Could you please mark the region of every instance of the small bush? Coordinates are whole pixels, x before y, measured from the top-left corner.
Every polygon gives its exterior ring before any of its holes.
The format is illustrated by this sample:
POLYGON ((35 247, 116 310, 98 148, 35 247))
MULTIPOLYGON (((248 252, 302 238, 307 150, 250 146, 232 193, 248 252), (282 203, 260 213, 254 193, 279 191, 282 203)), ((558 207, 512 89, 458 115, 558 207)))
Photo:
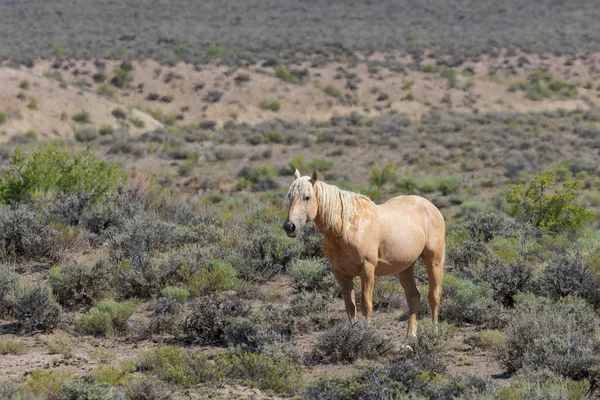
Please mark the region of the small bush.
POLYGON ((121 120, 125 120, 127 117, 127 115, 125 111, 119 108, 116 108, 111 111, 112 115, 117 119, 121 120))
POLYGON ((127 383, 133 379, 133 375, 131 374, 134 370, 136 366, 136 362, 132 360, 122 360, 118 366, 110 365, 102 365, 93 370, 91 374, 98 382, 112 386, 120 386, 127 383))
POLYGON ((53 329, 58 325, 61 311, 59 304, 55 301, 49 288, 38 286, 25 286, 20 288, 16 295, 10 299, 13 315, 21 327, 27 331, 32 331, 36 329, 47 331, 53 329))
POLYGON ((188 278, 188 287, 191 294, 195 296, 207 294, 213 292, 219 292, 227 290, 235 290, 239 288, 241 283, 238 277, 238 271, 227 261, 215 259, 199 271, 188 278))
POLYGON ((332 302, 330 297, 326 297, 319 293, 315 292, 303 292, 298 293, 292 297, 290 304, 290 312, 293 317, 297 319, 295 322, 302 331, 303 327, 307 331, 311 324, 319 329, 327 327, 331 321, 332 317, 331 308, 332 302))
POLYGON ((215 357, 217 366, 223 375, 231 379, 240 380, 258 388, 262 390, 271 390, 277 393, 286 394, 293 394, 298 387, 299 382, 297 378, 301 368, 291 359, 287 358, 274 359, 267 355, 244 352, 239 348, 234 351, 227 354, 215 357))
POLYGON ((503 349, 507 339, 507 336, 503 332, 496 330, 483 330, 466 339, 466 343, 484 350, 492 350, 498 352, 503 349))
POLYGON ((380 190, 387 184, 391 183, 395 180, 396 176, 396 167, 391 163, 387 163, 384 167, 380 169, 374 166, 371 171, 371 184, 376 187, 380 190))
POLYGON ((30 84, 28 80, 25 79, 20 82, 19 87, 24 90, 26 90, 30 88, 30 84))
POLYGON ((49 282, 60 304, 66 307, 80 306, 85 305, 89 306, 95 303, 99 300, 113 293, 115 276, 114 269, 107 262, 100 261, 93 265, 89 265, 73 263, 58 267, 54 267, 50 270, 49 277, 49 282))
POLYGON ((151 324, 151 329, 153 333, 170 333, 177 334, 180 330, 180 318, 177 316, 182 312, 183 308, 181 304, 175 299, 167 297, 160 297, 157 301, 152 317, 151 324))
POLYGON ((27 352, 27 348, 22 342, 10 340, 0 340, 0 355, 16 355, 23 354, 27 352))
POLYGON ((75 327, 80 333, 101 337, 112 337, 116 334, 123 334, 127 332, 127 321, 136 310, 135 304, 129 301, 119 303, 113 300, 104 300, 99 303, 97 307, 90 310, 89 314, 80 316, 75 322, 75 327))
POLYGON ((11 204, 22 202, 26 197, 34 198, 39 194, 51 192, 59 194, 72 194, 82 190, 92 196, 93 203, 115 189, 118 185, 124 181, 125 176, 118 166, 99 159, 91 150, 69 152, 65 149, 50 146, 39 149, 28 155, 23 154, 21 149, 17 148, 11 158, 9 170, 0 176, 0 204, 11 204))
POLYGON ((81 127, 75 130, 74 135, 75 139, 79 142, 85 143, 90 142, 95 140, 99 138, 99 133, 96 128, 91 126, 81 127))
POLYGON ((115 71, 115 74, 111 80, 111 82, 114 86, 119 88, 123 88, 131 81, 131 77, 129 75, 129 70, 121 68, 120 68, 115 71))
POLYGON ((552 258, 546 268, 544 268, 541 274, 539 284, 539 293, 557 299, 568 296, 577 296, 582 298, 589 302, 593 307, 600 307, 600 274, 593 270, 583 258, 578 254, 552 258))
POLYGON ((32 110, 36 110, 39 108, 39 104, 37 100, 38 99, 32 98, 31 97, 27 105, 27 108, 32 110))
POLYGON ((9 296, 13 296, 17 293, 19 286, 19 275, 10 267, 4 264, 0 264, 0 316, 7 312, 10 306, 9 296))
POLYGON ((96 381, 93 377, 86 376, 74 379, 64 384, 60 390, 59 400, 113 400, 115 397, 108 384, 96 381))
POLYGON ((513 185, 506 201, 513 206, 511 214, 530 223, 545 232, 556 233, 573 233, 585 226, 594 219, 593 213, 584 209, 581 205, 576 204, 577 197, 577 191, 581 186, 581 182, 568 180, 564 182, 562 188, 553 190, 558 178, 552 173, 547 175, 539 175, 534 178, 528 189, 525 190, 523 185, 513 185), (547 191, 551 190, 551 194, 547 191))
POLYGON ((512 372, 525 367, 537 370, 546 368, 558 374, 574 379, 586 378, 593 369, 600 367, 600 361, 596 355, 600 349, 600 327, 597 317, 592 309, 581 301, 555 302, 528 294, 518 296, 515 310, 510 316, 506 330, 507 340, 502 360, 507 369, 512 372))
POLYGON ((281 67, 277 66, 279 67, 275 67, 275 76, 284 81, 290 83, 294 84, 298 84, 299 82, 298 78, 285 68, 281 67))
MULTIPOLYGON (((443 287, 444 293, 440 307, 439 314, 440 318, 449 322, 460 324, 468 323, 492 327, 502 323, 502 307, 493 300, 493 292, 489 283, 474 284, 469 281, 459 279, 450 274, 445 274, 443 280, 443 287)), ((429 287, 423 287, 422 290, 423 299, 427 298, 429 287)), ((423 311, 428 312, 428 306, 423 311)))
POLYGON ((55 261, 60 259, 59 233, 51 227, 48 219, 34 211, 28 206, 19 206, 14 209, 0 208, 0 259, 16 261, 23 260, 50 260, 55 261))
POLYGON ((189 355, 177 346, 169 345, 147 350, 140 358, 137 363, 137 367, 143 371, 147 371, 152 372, 155 376, 164 381, 172 384, 184 386, 189 386, 210 381, 214 379, 215 371, 206 356, 202 353, 198 353, 189 355))
POLYGON ((3 124, 7 121, 8 117, 7 113, 5 112, 0 112, 0 125, 3 124))
POLYGON ((186 320, 184 329, 187 335, 194 339, 204 343, 219 342, 224 340, 225 329, 231 324, 234 318, 247 316, 250 312, 250 307, 248 303, 238 297, 222 296, 216 296, 206 296, 197 298, 189 305, 190 313, 186 320))
POLYGON ((169 286, 162 289, 161 293, 163 297, 170 298, 174 299, 181 304, 185 303, 190 295, 190 292, 184 288, 176 286, 169 286))
POLYGON ((260 105, 260 108, 273 111, 275 112, 279 111, 281 106, 279 101, 275 100, 262 100, 259 105, 260 105))
POLYGON ((335 326, 324 332, 318 337, 316 346, 311 357, 315 360, 327 362, 352 362, 359 358, 373 359, 385 355, 392 349, 392 345, 389 339, 385 337, 373 326, 367 326, 361 322, 353 325, 346 322, 340 322, 335 326))
POLYGON ((98 131, 99 135, 101 136, 105 136, 112 135, 114 132, 114 128, 110 125, 101 125, 98 131))
POLYGON ((66 358, 71 358, 73 355, 73 348, 71 343, 68 337, 64 335, 58 334, 54 334, 56 335, 49 336, 43 339, 43 343, 44 342, 48 348, 50 354, 57 354, 61 355, 66 358))
POLYGON ((204 96, 203 101, 210 103, 215 103, 219 102, 223 94, 223 93, 219 91, 213 90, 214 91, 209 91, 205 97, 204 96))
POLYGON ((37 370, 32 371, 28 379, 21 387, 21 392, 31 395, 38 396, 45 399, 60 399, 60 392, 63 386, 69 382, 72 378, 72 373, 68 371, 48 370, 37 369, 37 370))
POLYGON ((342 93, 340 89, 332 85, 327 85, 323 90, 325 93, 326 94, 332 97, 336 98, 340 98, 342 95, 342 93))
POLYGON ((297 290, 311 290, 329 292, 336 284, 335 280, 331 272, 331 268, 325 260, 321 259, 309 259, 307 260, 296 260, 291 263, 288 273, 292 279, 292 285, 297 290))
POLYGON ((125 391, 126 395, 129 400, 167 400, 171 399, 171 394, 164 385, 161 384, 151 377, 146 377, 134 380, 127 385, 125 391))
POLYGON ((72 116, 73 121, 74 121, 81 124, 87 124, 91 123, 91 116, 87 111, 83 110, 76 113, 72 116))

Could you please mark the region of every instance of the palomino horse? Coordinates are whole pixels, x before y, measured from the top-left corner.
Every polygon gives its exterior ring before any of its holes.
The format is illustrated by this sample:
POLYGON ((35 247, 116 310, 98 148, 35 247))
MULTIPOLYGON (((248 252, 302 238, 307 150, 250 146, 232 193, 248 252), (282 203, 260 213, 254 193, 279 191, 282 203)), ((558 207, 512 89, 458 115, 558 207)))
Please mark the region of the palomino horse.
POLYGON ((284 224, 284 230, 289 237, 295 237, 307 222, 313 221, 324 236, 323 252, 333 267, 333 273, 342 290, 347 314, 351 322, 357 321, 353 279, 357 276, 361 278, 362 296, 362 314, 370 321, 372 310, 372 296, 375 276, 384 276, 397 274, 405 293, 410 313, 407 337, 416 337, 417 317, 421 296, 415 281, 413 271, 415 262, 421 257, 426 267, 429 284, 429 299, 433 322, 437 322, 440 299, 445 250, 445 224, 442 214, 430 201, 418 196, 401 196, 395 197, 380 205, 376 205, 366 196, 346 191, 318 180, 318 172, 302 177, 296 169, 295 180, 289 188, 288 197, 290 206, 287 219, 284 224))

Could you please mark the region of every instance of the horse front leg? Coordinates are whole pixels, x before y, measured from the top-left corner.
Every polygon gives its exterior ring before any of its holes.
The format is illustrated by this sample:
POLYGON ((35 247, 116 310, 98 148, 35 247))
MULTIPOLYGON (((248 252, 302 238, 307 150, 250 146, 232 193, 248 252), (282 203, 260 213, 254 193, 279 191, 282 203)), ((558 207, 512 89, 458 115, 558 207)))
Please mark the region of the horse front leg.
POLYGON ((350 322, 352 324, 356 323, 357 319, 353 277, 350 277, 338 271, 334 267, 333 273, 341 289, 344 298, 346 311, 350 322))
POLYGON ((361 307, 363 316, 367 319, 367 324, 370 324, 372 315, 372 309, 373 307, 372 302, 374 283, 375 277, 374 266, 366 262, 360 275, 361 281, 361 287, 362 291, 361 300, 361 307))

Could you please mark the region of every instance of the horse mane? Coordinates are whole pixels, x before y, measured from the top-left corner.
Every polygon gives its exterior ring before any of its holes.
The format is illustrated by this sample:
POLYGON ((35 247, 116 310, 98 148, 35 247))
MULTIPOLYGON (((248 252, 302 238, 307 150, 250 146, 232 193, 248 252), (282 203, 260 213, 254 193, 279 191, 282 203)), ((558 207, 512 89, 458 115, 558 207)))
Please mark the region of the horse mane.
POLYGON ((318 199, 318 215, 323 223, 325 229, 330 230, 335 232, 336 228, 340 222, 342 227, 341 236, 344 241, 347 241, 347 234, 351 219, 355 212, 358 201, 362 199, 373 205, 374 204, 369 198, 361 194, 343 190, 336 186, 320 181, 313 185, 310 180, 310 177, 300 177, 291 185, 287 195, 289 197, 293 194, 305 196, 308 195, 316 195, 318 199))

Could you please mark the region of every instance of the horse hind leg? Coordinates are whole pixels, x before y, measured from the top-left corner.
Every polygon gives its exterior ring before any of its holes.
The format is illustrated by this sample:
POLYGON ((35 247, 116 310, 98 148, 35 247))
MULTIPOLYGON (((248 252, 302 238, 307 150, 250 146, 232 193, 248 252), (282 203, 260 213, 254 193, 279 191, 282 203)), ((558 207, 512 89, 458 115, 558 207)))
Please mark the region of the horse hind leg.
POLYGON ((432 250, 425 249, 422 256, 423 261, 425 265, 429 283, 429 291, 428 298, 432 314, 432 320, 434 324, 437 324, 441 294, 444 264, 445 258, 445 244, 438 249, 432 250))
POLYGON ((414 263, 412 266, 398 274, 401 285, 403 287, 408 305, 409 311, 409 320, 407 332, 407 338, 416 337, 418 312, 420 307, 421 296, 415 280, 413 271, 414 267, 414 263))

